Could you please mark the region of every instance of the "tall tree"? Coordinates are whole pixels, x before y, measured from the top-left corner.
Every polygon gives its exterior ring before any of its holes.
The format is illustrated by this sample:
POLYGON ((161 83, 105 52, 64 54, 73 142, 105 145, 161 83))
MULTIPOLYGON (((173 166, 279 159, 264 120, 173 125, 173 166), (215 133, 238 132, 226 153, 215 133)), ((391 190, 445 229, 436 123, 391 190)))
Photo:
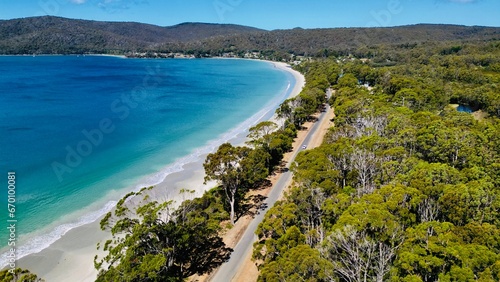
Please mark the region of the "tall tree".
POLYGON ((31 273, 29 270, 25 270, 20 268, 17 268, 12 271, 11 269, 5 269, 1 271, 0 272, 0 281, 3 282, 13 282, 11 281, 20 282, 44 282, 45 280, 38 278, 36 274, 31 273))
POLYGON ((351 162, 354 169, 356 169, 359 183, 358 196, 361 196, 373 192, 374 186, 373 180, 375 176, 377 165, 378 160, 374 153, 366 150, 355 150, 351 157, 351 162))
POLYGON ((360 231, 355 230, 352 226, 345 226, 343 231, 339 230, 327 237, 324 249, 323 250, 323 254, 329 261, 333 261, 335 271, 344 281, 353 282, 373 281, 375 277, 370 275, 372 266, 377 258, 377 243, 370 239, 364 230, 360 231))
POLYGON ((270 135, 273 132, 278 128, 277 124, 271 121, 264 121, 250 128, 248 136, 251 140, 250 139, 249 143, 255 146, 259 146, 260 145, 266 148, 268 148, 271 140, 270 135))
POLYGON ((95 266, 99 273, 96 281, 182 281, 191 275, 207 273, 228 259, 230 252, 218 235, 220 218, 224 206, 208 192, 201 198, 185 201, 177 210, 173 209, 172 202, 157 203, 147 201, 147 195, 143 198, 144 204, 131 211, 127 205, 127 198, 134 196, 139 196, 140 192, 129 194, 119 202, 115 211, 108 213, 101 222, 101 229, 110 230, 113 236, 112 240, 108 240, 102 248, 108 253, 102 258, 96 256, 94 260, 95 266))
POLYGON ((320 253, 316 250, 307 245, 300 245, 291 249, 284 253, 283 257, 264 266, 261 270, 261 274, 258 281, 316 281, 320 282, 325 281, 332 281, 330 273, 333 265, 325 259, 321 258, 320 253))
POLYGON ((239 190, 244 189, 245 174, 245 170, 242 164, 244 160, 250 153, 251 149, 247 147, 234 147, 229 143, 225 143, 220 146, 216 152, 208 155, 203 166, 206 173, 205 181, 213 180, 217 181, 222 188, 226 196, 227 201, 230 207, 230 219, 232 225, 235 221, 235 208, 239 190))

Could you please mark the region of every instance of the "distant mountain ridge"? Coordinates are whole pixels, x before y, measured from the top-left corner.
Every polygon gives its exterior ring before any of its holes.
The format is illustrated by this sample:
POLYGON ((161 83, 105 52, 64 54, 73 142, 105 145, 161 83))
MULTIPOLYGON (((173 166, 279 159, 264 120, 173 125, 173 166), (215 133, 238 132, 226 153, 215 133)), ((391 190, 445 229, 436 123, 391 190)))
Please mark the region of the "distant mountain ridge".
POLYGON ((325 50, 330 51, 350 50, 380 44, 393 44, 418 43, 431 41, 500 40, 500 28, 492 27, 445 25, 434 25, 424 24, 385 28, 366 28, 296 29, 268 31, 252 27, 228 24, 186 23, 165 27, 133 22, 107 22, 71 19, 49 16, 44 16, 0 21, 0 54, 70 54, 93 53, 160 52, 184 52, 202 54, 212 56, 227 52, 246 52, 250 51, 292 53, 296 55, 311 55, 325 50))
POLYGON ((120 52, 135 50, 151 49, 160 44, 176 43, 177 44, 195 40, 200 40, 216 36, 226 36, 264 31, 256 28, 236 25, 226 24, 186 23, 168 27, 163 27, 147 24, 132 22, 107 22, 71 19, 49 16, 44 16, 0 21, 0 53, 6 54, 57 53, 102 52, 113 50, 120 52))

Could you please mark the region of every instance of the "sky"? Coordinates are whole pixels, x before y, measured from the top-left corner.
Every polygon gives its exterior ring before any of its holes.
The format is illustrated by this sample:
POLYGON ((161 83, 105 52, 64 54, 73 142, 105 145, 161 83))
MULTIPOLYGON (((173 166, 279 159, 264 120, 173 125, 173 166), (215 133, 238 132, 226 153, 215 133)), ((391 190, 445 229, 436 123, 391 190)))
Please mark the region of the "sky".
POLYGON ((0 0, 0 19, 8 19, 47 15, 71 18, 105 21, 130 21, 146 23, 162 26, 169 26, 185 22, 229 23, 251 26, 269 30, 296 28, 370 27, 395 26, 422 23, 432 23, 493 26, 500 27, 500 0, 334 0, 0 0))

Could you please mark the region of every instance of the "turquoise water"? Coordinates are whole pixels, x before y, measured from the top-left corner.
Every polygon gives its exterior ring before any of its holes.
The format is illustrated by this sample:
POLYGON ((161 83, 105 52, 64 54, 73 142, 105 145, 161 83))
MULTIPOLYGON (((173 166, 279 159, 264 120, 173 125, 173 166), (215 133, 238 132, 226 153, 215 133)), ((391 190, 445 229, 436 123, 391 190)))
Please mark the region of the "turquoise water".
MULTIPOLYGON (((160 182, 167 174, 180 170, 184 163, 196 160, 199 155, 211 151, 219 144, 242 132, 283 100, 295 81, 289 73, 277 70, 271 63, 245 60, 151 60, 93 56, 58 56, 16 57, 0 57, 0 133, 2 137, 0 147, 0 175, 4 175, 0 214, 2 222, 7 221, 7 171, 16 172, 16 210, 15 214, 19 256, 42 249, 70 229, 93 221, 113 207, 116 200, 127 191, 160 182)), ((1 246, 7 246, 8 230, 0 227, 1 246)))

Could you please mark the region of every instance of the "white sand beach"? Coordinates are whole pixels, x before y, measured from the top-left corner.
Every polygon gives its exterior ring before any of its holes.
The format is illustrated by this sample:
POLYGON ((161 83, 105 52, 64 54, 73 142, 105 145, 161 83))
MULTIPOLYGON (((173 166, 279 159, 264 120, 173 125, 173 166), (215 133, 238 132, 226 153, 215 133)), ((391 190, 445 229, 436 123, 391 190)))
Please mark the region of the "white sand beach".
MULTIPOLYGON (((102 242, 111 237, 109 233, 101 231, 99 227, 99 220, 92 223, 70 230, 61 238, 47 248, 36 254, 32 254, 20 259, 17 266, 23 268, 28 269, 48 282, 79 281, 95 281, 97 273, 94 267, 93 260, 95 255, 103 254, 97 251, 96 246, 98 242, 102 242)), ((202 156, 202 160, 184 165, 182 171, 170 174, 159 184, 150 193, 159 200, 173 200, 179 203, 186 199, 186 195, 180 195, 179 190, 184 189, 195 190, 194 196, 200 196, 206 191, 214 186, 214 183, 203 184, 204 172, 202 164, 205 156, 202 156)), ((271 62, 278 68, 284 70, 293 74, 296 82, 293 90, 289 92, 288 98, 298 95, 305 84, 305 79, 303 75, 298 72, 293 70, 285 63, 271 62)), ((233 139, 229 140, 233 144, 239 145, 244 142, 246 133, 243 133, 233 139)))

